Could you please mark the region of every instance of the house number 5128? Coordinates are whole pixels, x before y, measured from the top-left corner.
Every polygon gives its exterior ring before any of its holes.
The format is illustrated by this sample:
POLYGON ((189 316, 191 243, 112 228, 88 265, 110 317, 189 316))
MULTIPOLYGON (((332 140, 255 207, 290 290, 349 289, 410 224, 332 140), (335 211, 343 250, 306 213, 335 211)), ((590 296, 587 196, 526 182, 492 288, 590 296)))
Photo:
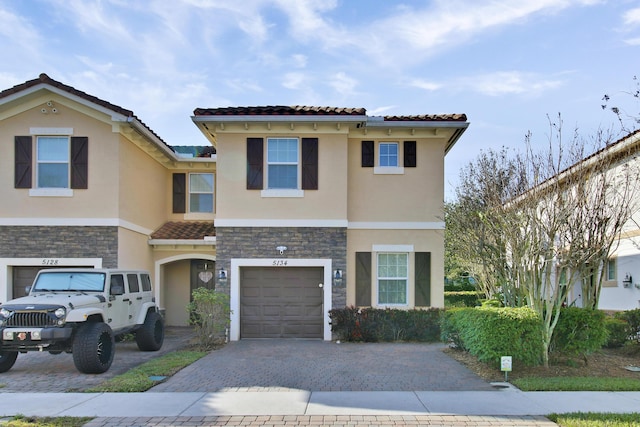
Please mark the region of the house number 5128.
POLYGON ((42 265, 47 265, 51 266, 53 265, 57 265, 59 264, 59 260, 55 259, 43 259, 42 261, 42 265))
POLYGON ((272 266, 286 266, 287 264, 287 260, 273 260, 272 266))

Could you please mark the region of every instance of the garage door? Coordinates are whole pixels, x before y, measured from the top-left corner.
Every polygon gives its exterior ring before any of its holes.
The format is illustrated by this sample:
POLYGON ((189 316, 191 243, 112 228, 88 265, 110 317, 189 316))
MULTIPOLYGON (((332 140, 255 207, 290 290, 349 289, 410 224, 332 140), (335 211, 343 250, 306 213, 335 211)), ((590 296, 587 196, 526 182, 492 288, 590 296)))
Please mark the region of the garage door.
MULTIPOLYGON (((13 282, 12 290, 12 294, 11 298, 18 298, 27 295, 26 288, 32 286, 34 279, 39 271, 46 268, 57 268, 49 266, 45 267, 39 266, 13 266, 12 284, 13 282)), ((75 268, 72 266, 58 267, 61 268, 75 268)))
POLYGON ((323 280, 323 268, 293 267, 281 268, 245 267, 241 269, 240 326, 241 338, 323 338, 323 289, 318 286, 323 280))

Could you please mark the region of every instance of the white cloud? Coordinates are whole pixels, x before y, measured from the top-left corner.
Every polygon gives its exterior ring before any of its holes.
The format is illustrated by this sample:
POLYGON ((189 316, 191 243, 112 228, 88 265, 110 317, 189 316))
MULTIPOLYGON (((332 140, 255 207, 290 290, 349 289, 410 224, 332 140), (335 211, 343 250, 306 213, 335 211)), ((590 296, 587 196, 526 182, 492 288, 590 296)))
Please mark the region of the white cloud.
POLYGON ((358 84, 357 80, 353 78, 348 76, 343 72, 338 72, 330 77, 329 85, 337 92, 345 96, 351 95, 355 93, 355 88, 358 84))
POLYGON ((635 26, 640 25, 640 6, 639 8, 631 9, 624 13, 623 17, 623 21, 624 25, 629 26, 635 26))
POLYGON ((414 87, 428 91, 435 91, 441 88, 444 86, 440 83, 433 82, 420 79, 413 79, 409 84, 414 87))
POLYGON ((306 76, 302 73, 294 72, 285 73, 283 77, 282 86, 288 89, 297 90, 302 88, 306 80, 306 76))
POLYGON ((304 68, 306 67, 308 62, 308 58, 306 55, 300 54, 295 54, 290 58, 292 58, 293 66, 297 68, 304 68))
POLYGON ((563 82, 556 79, 546 79, 534 73, 530 73, 515 71, 502 71, 464 78, 459 81, 460 87, 486 95, 491 96, 498 96, 514 94, 519 95, 523 95, 536 96, 547 90, 559 87, 563 82))
POLYGON ((639 46, 640 44, 640 37, 635 37, 637 38, 626 39, 623 41, 627 44, 633 46, 639 46))

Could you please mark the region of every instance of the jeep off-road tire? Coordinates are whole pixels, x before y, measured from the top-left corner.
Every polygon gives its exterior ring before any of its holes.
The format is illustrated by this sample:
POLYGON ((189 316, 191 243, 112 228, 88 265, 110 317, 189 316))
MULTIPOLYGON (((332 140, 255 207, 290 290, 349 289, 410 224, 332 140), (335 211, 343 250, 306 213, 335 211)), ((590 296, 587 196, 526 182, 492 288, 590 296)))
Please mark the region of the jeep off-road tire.
POLYGON ((91 322, 81 326, 77 332, 72 344, 72 351, 74 363, 77 369, 81 372, 91 374, 97 374, 106 372, 112 364, 115 352, 115 342, 113 333, 111 329, 107 324, 100 322, 91 322))
POLYGON ((6 372, 12 368, 16 361, 18 355, 18 351, 0 351, 0 373, 6 372))
POLYGON ((144 323, 136 332, 136 343, 140 351, 157 351, 162 347, 164 339, 164 322, 162 316, 156 312, 149 312, 146 316, 144 323))

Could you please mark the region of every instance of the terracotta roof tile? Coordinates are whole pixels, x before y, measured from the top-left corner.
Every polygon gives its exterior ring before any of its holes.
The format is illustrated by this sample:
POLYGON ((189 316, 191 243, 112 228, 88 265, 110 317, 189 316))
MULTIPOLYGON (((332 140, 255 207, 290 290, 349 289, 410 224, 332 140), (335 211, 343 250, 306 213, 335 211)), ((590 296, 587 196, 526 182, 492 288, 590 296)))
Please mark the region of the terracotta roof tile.
POLYGON ((343 116, 358 115, 362 116, 366 115, 366 109, 362 108, 316 107, 318 106, 265 106, 243 107, 202 108, 198 108, 194 110, 194 115, 199 116, 209 116, 213 115, 217 116, 232 115, 230 116, 251 115, 328 115, 343 116))
POLYGON ((463 121, 467 121, 467 116, 464 114, 435 114, 433 115, 421 115, 399 116, 384 116, 384 121, 463 121))
POLYGON ((151 239, 160 240, 203 240, 205 236, 215 236, 215 229, 213 221, 201 222, 185 222, 169 221, 151 234, 151 239))
POLYGON ((125 109, 121 107, 74 88, 74 87, 64 84, 51 78, 46 73, 41 73, 37 79, 29 80, 25 82, 0 92, 0 99, 7 97, 40 84, 46 84, 55 87, 73 95, 80 97, 90 102, 101 106, 122 115, 132 118, 134 118, 140 123, 156 137, 171 149, 172 148, 150 128, 143 122, 130 110, 125 109))

